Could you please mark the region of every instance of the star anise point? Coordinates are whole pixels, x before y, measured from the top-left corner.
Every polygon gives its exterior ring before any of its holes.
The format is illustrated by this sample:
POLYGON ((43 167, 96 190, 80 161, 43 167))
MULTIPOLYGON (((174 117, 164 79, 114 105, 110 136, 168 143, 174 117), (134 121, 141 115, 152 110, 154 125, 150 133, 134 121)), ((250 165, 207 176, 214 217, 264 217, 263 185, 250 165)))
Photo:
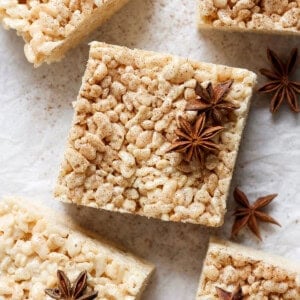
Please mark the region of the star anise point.
POLYGON ((267 51, 267 56, 269 61, 271 65, 272 70, 264 69, 260 69, 260 73, 264 76, 271 80, 257 90, 260 92, 265 93, 273 93, 270 106, 270 111, 273 113, 277 112, 284 100, 287 101, 288 105, 290 106, 291 110, 297 113, 300 111, 297 94, 300 94, 300 82, 295 82, 290 79, 290 76, 294 69, 295 69, 298 55, 298 49, 296 48, 292 49, 288 60, 284 63, 278 56, 274 51, 268 48, 267 51))
POLYGON ((277 194, 273 194, 258 198, 252 205, 250 203, 247 197, 240 189, 236 188, 234 191, 234 198, 236 202, 240 205, 232 215, 236 217, 232 228, 231 237, 237 236, 242 229, 247 226, 254 234, 259 240, 262 240, 258 224, 258 221, 269 223, 279 226, 281 225, 272 217, 266 213, 260 210, 270 204, 277 196, 277 194))
POLYGON ((190 161, 194 158, 198 159, 203 166, 204 162, 204 158, 205 152, 211 152, 219 150, 219 145, 215 143, 212 139, 221 132, 224 128, 221 126, 216 126, 206 127, 206 118, 205 114, 201 114, 193 125, 181 115, 178 119, 180 129, 175 130, 177 137, 173 142, 171 146, 166 152, 176 151, 180 153, 184 153, 186 161, 190 161))
POLYGON ((187 111, 196 111, 201 114, 201 113, 205 113, 208 118, 212 123, 217 124, 221 124, 223 119, 225 115, 234 110, 239 108, 240 106, 226 100, 225 98, 229 91, 234 81, 232 80, 228 80, 221 83, 214 87, 210 81, 205 89, 198 81, 195 90, 197 97, 187 103, 186 108, 187 111))
POLYGON ((58 283, 58 287, 50 289, 45 289, 45 293, 49 296, 54 299, 61 300, 90 300, 94 299, 98 296, 98 292, 94 291, 83 294, 87 286, 87 272, 83 271, 78 275, 76 279, 72 285, 68 277, 62 270, 58 270, 57 273, 58 283))
POLYGON ((243 294, 241 286, 239 285, 233 292, 229 292, 219 287, 216 287, 216 289, 218 296, 220 300, 242 300, 243 298, 243 294))

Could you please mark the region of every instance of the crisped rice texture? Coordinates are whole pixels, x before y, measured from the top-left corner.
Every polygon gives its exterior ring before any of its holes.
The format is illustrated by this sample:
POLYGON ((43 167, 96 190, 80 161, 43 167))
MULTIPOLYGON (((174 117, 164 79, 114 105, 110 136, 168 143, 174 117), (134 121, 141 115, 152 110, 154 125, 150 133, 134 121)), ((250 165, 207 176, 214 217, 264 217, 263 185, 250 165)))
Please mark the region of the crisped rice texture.
POLYGON ((148 278, 153 270, 152 266, 97 239, 90 237, 91 235, 74 226, 69 226, 73 223, 64 215, 54 214, 42 207, 35 207, 32 201, 10 199, 0 200, 0 299, 6 300, 10 299, 17 300, 41 300, 50 299, 44 292, 45 288, 54 288, 58 285, 56 273, 58 269, 63 270, 73 282, 80 272, 84 270, 88 271, 88 291, 92 289, 99 292, 97 299, 133 300, 139 298, 148 278))
POLYGON ((18 35, 22 36, 25 42, 24 51, 28 61, 38 66, 44 62, 50 63, 61 59, 65 54, 67 50, 77 45, 82 39, 99 26, 121 7, 129 1, 127 0, 31 0, 27 0, 25 4, 18 4, 25 1, 9 0, 0 0, 0 19, 6 29, 15 29, 18 35))
POLYGON ((215 28, 233 30, 249 30, 259 32, 282 33, 300 34, 300 0, 199 0, 199 24, 200 28, 215 28))
POLYGON ((136 50, 94 42, 91 46, 90 56, 78 99, 74 104, 75 114, 55 194, 63 200, 87 206, 157 218, 168 221, 188 222, 212 226, 221 226, 226 209, 226 200, 241 138, 249 107, 252 90, 256 80, 256 75, 250 71, 223 66, 196 62, 168 55, 136 50), (215 85, 229 79, 233 79, 234 83, 226 99, 240 105, 239 109, 229 115, 224 124, 225 130, 215 141, 220 144, 220 152, 210 154, 206 156, 205 167, 201 166, 198 161, 186 162, 183 154, 175 152, 166 152, 176 137, 175 131, 178 126, 178 117, 184 115, 192 122, 196 117, 196 112, 184 112, 187 101, 195 98, 195 89, 197 80, 204 86, 211 82, 215 85))
POLYGON ((281 300, 288 299, 293 300, 300 299, 300 265, 275 256, 244 247, 228 242, 212 239, 208 251, 203 267, 202 274, 196 300, 218 300, 216 286, 230 292, 234 290, 240 285, 242 289, 245 300, 265 300, 272 299, 281 300))

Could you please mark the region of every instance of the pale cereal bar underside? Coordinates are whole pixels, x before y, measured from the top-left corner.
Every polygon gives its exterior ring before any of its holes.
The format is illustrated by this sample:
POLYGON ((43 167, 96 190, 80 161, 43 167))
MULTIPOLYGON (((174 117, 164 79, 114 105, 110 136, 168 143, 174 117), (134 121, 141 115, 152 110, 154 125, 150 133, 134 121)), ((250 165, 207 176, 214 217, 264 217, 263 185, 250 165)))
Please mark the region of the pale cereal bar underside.
POLYGON ((50 299, 44 292, 45 288, 53 288, 57 286, 56 272, 59 269, 64 271, 73 282, 80 272, 84 270, 88 271, 88 289, 98 290, 98 299, 109 299, 128 300, 139 299, 149 277, 153 271, 153 267, 129 254, 121 251, 100 240, 76 226, 65 215, 55 214, 26 200, 14 199, 0 200, 0 299, 6 300, 10 299, 19 300, 30 299, 39 300, 50 299))
POLYGON ((40 1, 32 0, 28 0, 26 4, 19 4, 17 0, 0 0, 0 19, 6 29, 15 29, 19 35, 23 37, 25 44, 24 51, 29 62, 33 63, 36 67, 45 62, 49 63, 60 60, 70 48, 74 47, 85 37, 99 26, 130 0, 83 0, 73 1, 65 0, 61 1, 55 0, 40 1))
POLYGON ((247 31, 266 33, 293 34, 300 35, 300 0, 225 0, 199 0, 199 28, 212 28, 228 30, 247 31))
POLYGON ((162 220, 188 222, 212 226, 221 226, 226 209, 226 200, 241 138, 249 107, 252 90, 256 80, 255 74, 246 70, 205 63, 200 63, 168 55, 138 50, 132 50, 122 47, 92 42, 89 60, 78 99, 74 104, 75 115, 55 193, 62 200, 97 208, 157 218, 162 220), (224 131, 216 141, 221 145, 221 151, 207 156, 204 169, 197 161, 186 163, 182 154, 174 152, 166 153, 175 137, 174 133, 177 126, 178 116, 184 115, 191 121, 197 117, 195 112, 184 112, 187 101, 195 98, 196 80, 204 85, 211 81, 214 85, 229 79, 235 79, 227 100, 240 105, 239 109, 229 115, 224 131))
POLYGON ((259 251, 241 246, 233 243, 222 241, 212 238, 209 247, 206 259, 204 263, 196 300, 215 300, 220 299, 217 297, 216 286, 230 292, 240 285, 241 285, 245 300, 284 299, 288 299, 293 300, 300 299, 300 265, 286 260, 282 258, 259 251))

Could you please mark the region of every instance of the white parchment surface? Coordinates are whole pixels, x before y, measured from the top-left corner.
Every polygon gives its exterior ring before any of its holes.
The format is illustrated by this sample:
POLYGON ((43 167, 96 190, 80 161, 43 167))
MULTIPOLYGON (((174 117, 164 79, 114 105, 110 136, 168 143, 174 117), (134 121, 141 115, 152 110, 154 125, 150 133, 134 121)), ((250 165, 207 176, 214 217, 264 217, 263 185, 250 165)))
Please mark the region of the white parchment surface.
MULTIPOLYGON (((147 300, 194 300, 209 235, 215 234, 228 239, 233 219, 231 215, 235 205, 231 196, 228 200, 229 209, 224 227, 216 230, 194 225, 165 223, 140 217, 126 216, 99 211, 89 208, 78 209, 70 205, 65 205, 53 200, 52 192, 57 175, 73 113, 71 103, 77 96, 88 55, 88 42, 96 40, 133 47, 165 52, 205 61, 239 67, 244 67, 256 72, 261 68, 267 66, 265 49, 270 46, 282 55, 288 55, 291 48, 296 46, 300 49, 300 37, 211 32, 198 33, 196 26, 196 1, 188 0, 132 0, 129 4, 77 48, 69 52, 66 59, 59 63, 35 69, 25 59, 23 52, 23 41, 12 31, 0 30, 0 196, 17 195, 41 202, 55 209, 64 210, 83 226, 100 233, 108 239, 118 243, 130 251, 152 262, 157 266, 157 270, 143 298, 147 300)), ((269 112, 268 108, 270 97, 255 94, 253 101, 237 164, 232 187, 238 185, 248 194, 250 199, 270 193, 279 193, 278 197, 270 206, 268 212, 282 224, 281 228, 270 225, 261 226, 264 240, 261 244, 247 230, 237 239, 240 243, 281 255, 294 260, 300 260, 300 116, 290 112, 285 104, 279 113, 273 117, 269 112)), ((259 75, 259 85, 265 80, 259 75)), ((295 76, 300 80, 300 69, 295 76)))

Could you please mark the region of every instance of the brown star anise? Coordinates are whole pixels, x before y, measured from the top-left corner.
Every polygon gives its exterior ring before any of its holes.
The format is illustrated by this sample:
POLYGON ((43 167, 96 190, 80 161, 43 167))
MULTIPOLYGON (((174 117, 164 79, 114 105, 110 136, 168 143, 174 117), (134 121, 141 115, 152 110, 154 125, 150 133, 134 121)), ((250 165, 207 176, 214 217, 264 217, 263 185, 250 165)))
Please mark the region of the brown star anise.
POLYGON ((237 187, 234 192, 234 197, 236 202, 242 206, 242 207, 236 209, 234 213, 235 219, 232 229, 232 236, 236 236, 240 231, 243 228, 247 225, 250 230, 262 241, 259 228, 257 220, 264 222, 271 223, 276 225, 281 226, 276 220, 267 214, 260 210, 269 204, 270 204, 277 195, 277 194, 268 195, 263 197, 258 198, 253 205, 250 204, 248 199, 246 195, 240 190, 237 187))
POLYGON ((94 299, 98 296, 98 292, 91 292, 87 294, 83 295, 84 290, 87 288, 87 272, 85 271, 81 272, 75 281, 72 286, 70 281, 64 272, 60 270, 57 271, 58 283, 58 287, 53 289, 46 289, 45 292, 47 295, 54 299, 61 300, 89 300, 94 299))
POLYGON ((300 112, 297 94, 300 94, 300 82, 292 81, 289 77, 296 66, 298 51, 296 48, 291 51, 290 56, 287 62, 285 63, 279 58, 275 52, 269 49, 267 51, 268 60, 269 60, 272 66, 272 70, 262 69, 261 68, 260 73, 266 77, 271 80, 271 81, 266 84, 259 89, 260 92, 267 93, 274 93, 271 102, 270 106, 270 110, 273 114, 278 110, 283 101, 286 100, 288 103, 292 111, 296 112, 300 112))
POLYGON ((18 0, 18 3, 21 4, 27 4, 27 0, 18 0))
POLYGON ((206 118, 205 114, 201 114, 192 127, 191 123, 183 117, 179 117, 180 130, 178 128, 175 132, 178 137, 173 143, 168 152, 172 151, 176 151, 182 153, 186 154, 185 160, 190 161, 194 158, 198 159, 202 165, 204 162, 204 151, 214 151, 219 149, 219 146, 211 140, 214 137, 224 129, 222 126, 206 127, 206 118))
POLYGON ((239 287, 235 289, 236 290, 232 292, 228 292, 221 288, 217 287, 216 286, 217 293, 219 297, 219 299, 224 300, 242 300, 243 298, 242 289, 239 285, 239 287))
POLYGON ((188 102, 185 110, 192 111, 197 111, 201 113, 206 113, 207 117, 216 124, 220 124, 225 114, 227 114, 232 111, 239 108, 239 105, 234 104, 224 99, 227 94, 233 83, 232 79, 222 83, 213 88, 212 83, 209 83, 205 89, 197 82, 196 88, 195 90, 197 97, 196 99, 188 102))

